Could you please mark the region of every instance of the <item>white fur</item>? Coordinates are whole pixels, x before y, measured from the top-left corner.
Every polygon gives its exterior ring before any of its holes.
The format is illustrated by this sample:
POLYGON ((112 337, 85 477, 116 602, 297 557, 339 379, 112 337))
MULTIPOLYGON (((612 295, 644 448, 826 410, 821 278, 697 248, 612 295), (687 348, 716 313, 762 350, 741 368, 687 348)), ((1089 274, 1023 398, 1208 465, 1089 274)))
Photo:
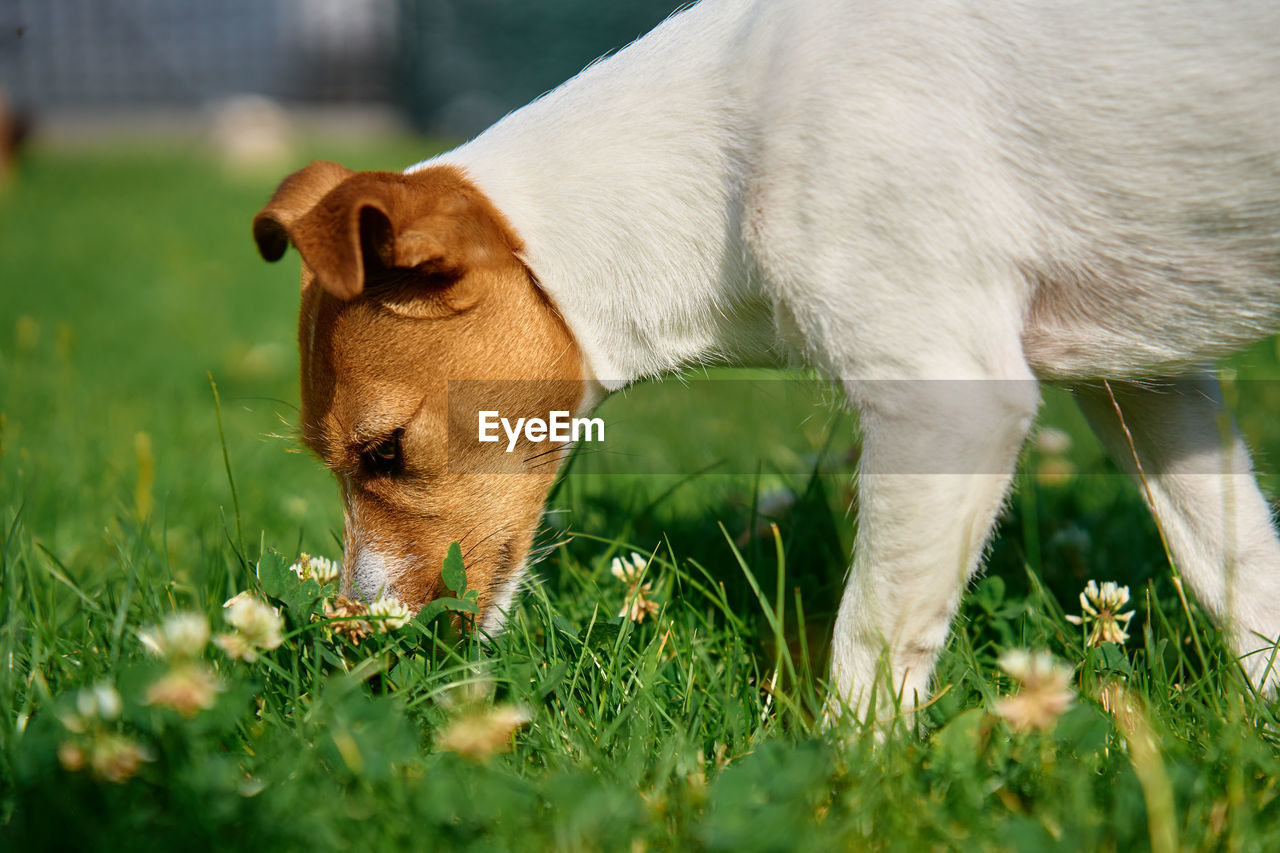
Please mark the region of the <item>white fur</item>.
POLYGON ((382 597, 395 595, 394 582, 414 560, 388 558, 378 547, 378 542, 368 540, 365 531, 371 529, 364 522, 359 511, 359 503, 350 498, 349 487, 344 482, 343 487, 345 516, 344 523, 345 538, 343 552, 347 564, 343 573, 343 578, 350 578, 350 585, 344 585, 343 594, 356 597, 370 604, 382 597))
MULTIPOLYGON (((595 377, 607 390, 697 362, 814 363, 842 381, 864 427, 856 555, 837 623, 832 670, 838 696, 863 710, 882 655, 907 705, 922 697, 965 582, 976 569, 1037 405, 1036 379, 1079 381, 1180 374, 1273 328, 1280 303, 1280 5, 1271 2, 998 0, 705 0, 457 149, 427 162, 459 165, 504 212, 526 244, 526 261, 571 327, 595 377), (972 394, 951 394, 942 379, 972 381, 972 394), (921 451, 940 468, 921 468, 921 451)), ((1193 476, 1182 473, 1194 458, 1203 461, 1213 398, 1177 406, 1133 387, 1126 396, 1156 481, 1152 496, 1188 582, 1246 653, 1280 632, 1280 550, 1242 445, 1230 442, 1193 476), (1232 579, 1248 583, 1251 601, 1229 591, 1232 579)), ((1087 410, 1097 399, 1082 385, 1087 410)))
POLYGON ((505 625, 517 591, 526 575, 527 567, 527 562, 522 562, 520 566, 503 582, 492 598, 481 621, 481 630, 483 634, 490 636, 496 636, 501 633, 505 625))
POLYGON ((353 591, 359 598, 367 603, 371 603, 383 597, 392 591, 390 586, 391 574, 389 563, 383 555, 368 546, 355 550, 354 567, 351 574, 353 591))

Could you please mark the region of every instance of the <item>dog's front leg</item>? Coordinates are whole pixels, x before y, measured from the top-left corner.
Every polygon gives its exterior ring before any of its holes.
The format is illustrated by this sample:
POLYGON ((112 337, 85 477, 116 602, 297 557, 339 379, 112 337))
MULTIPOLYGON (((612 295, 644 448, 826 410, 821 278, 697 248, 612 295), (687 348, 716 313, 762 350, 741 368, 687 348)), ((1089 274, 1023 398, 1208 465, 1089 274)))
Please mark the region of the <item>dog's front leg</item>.
POLYGON ((1005 497, 1021 446, 1033 420, 1039 397, 1034 379, 923 380, 846 383, 851 398, 860 408, 864 441, 858 476, 858 527, 853 564, 836 622, 831 659, 832 713, 855 712, 861 720, 872 714, 881 721, 899 711, 908 713, 925 700, 936 657, 944 646, 964 585, 975 570, 1005 497))

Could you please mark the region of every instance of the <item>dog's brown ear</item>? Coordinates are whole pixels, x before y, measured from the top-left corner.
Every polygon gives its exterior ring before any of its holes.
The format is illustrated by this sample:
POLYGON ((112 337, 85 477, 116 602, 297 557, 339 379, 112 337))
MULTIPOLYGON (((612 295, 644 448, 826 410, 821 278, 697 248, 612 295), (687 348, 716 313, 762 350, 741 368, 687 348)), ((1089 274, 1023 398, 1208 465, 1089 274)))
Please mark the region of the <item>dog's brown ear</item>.
POLYGON ((351 300, 363 293, 367 263, 390 260, 394 245, 393 217, 397 208, 391 183, 383 173, 360 172, 352 175, 330 191, 289 228, 290 237, 320 286, 339 299, 351 300))
POLYGON ((287 179, 265 210, 255 220, 255 233, 262 255, 270 260, 282 254, 288 241, 294 244, 319 285, 338 299, 353 300, 364 291, 368 274, 395 269, 421 273, 435 296, 447 296, 446 302, 456 310, 471 302, 477 294, 456 285, 471 269, 511 256, 519 247, 492 208, 456 170, 436 169, 409 175, 391 172, 354 172, 318 162, 287 179), (327 185, 319 197, 314 194, 327 185))
POLYGON ((253 234, 260 254, 266 261, 278 261, 286 251, 294 223, 313 208, 328 192, 354 173, 340 164, 326 161, 316 161, 285 178, 264 208, 253 219, 253 234))

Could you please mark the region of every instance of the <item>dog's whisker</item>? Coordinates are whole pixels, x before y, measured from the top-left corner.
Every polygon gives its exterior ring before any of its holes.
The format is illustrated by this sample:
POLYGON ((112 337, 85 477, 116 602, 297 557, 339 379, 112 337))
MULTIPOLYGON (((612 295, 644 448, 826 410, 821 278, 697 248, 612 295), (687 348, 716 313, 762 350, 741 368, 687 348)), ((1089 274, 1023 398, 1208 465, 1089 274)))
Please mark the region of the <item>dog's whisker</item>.
POLYGON ((527 463, 531 461, 556 452, 561 451, 571 446, 570 443, 561 443, 545 451, 524 458, 523 462, 527 463))
POLYGON ((497 528, 487 535, 476 542, 463 554, 464 558, 470 555, 474 550, 492 537, 508 530, 512 525, 508 523, 497 528))
POLYGON ((465 541, 480 525, 476 524, 471 527, 465 534, 457 540, 460 547, 465 541))

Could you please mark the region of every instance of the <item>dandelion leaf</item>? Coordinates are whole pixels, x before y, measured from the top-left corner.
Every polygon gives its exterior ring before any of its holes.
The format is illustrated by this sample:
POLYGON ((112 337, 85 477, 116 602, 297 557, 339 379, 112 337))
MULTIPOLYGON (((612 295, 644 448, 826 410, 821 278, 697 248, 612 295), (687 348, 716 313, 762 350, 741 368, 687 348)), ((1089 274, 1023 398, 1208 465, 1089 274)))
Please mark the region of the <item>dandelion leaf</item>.
POLYGON ((957 715, 931 737, 933 748, 933 759, 951 776, 958 779, 971 778, 964 774, 972 774, 978 769, 980 758, 986 746, 989 735, 988 727, 983 725, 987 717, 982 708, 970 708, 957 715))
POLYGON ((268 550, 260 557, 257 568, 258 584, 263 593, 269 596, 283 601, 290 590, 298 585, 298 579, 289 569, 280 553, 273 550, 268 550))
POLYGON ((562 661, 550 669, 542 680, 538 687, 538 693, 539 699, 545 699, 556 690, 557 687, 561 684, 569 670, 569 663, 566 661, 562 661))
POLYGON ((443 562, 442 579, 446 586, 453 591, 460 598, 464 598, 467 591, 467 579, 462 555, 459 543, 455 541, 448 546, 447 554, 443 562))
POLYGON ((1133 668, 1122 647, 1112 642, 1103 642, 1098 646, 1094 658, 1095 671, 1099 673, 1110 673, 1117 674, 1127 677, 1134 677, 1133 668))
POLYGON ((317 609, 323 594, 321 586, 313 579, 309 578, 303 581, 291 570, 278 552, 269 551, 264 553, 258 564, 258 576, 259 586, 263 593, 285 605, 292 618, 299 624, 306 624, 317 609))
POLYGON ((582 631, 579 640, 586 646, 593 649, 601 650, 611 648, 616 640, 621 630, 621 625, 617 622, 597 622, 582 631))

